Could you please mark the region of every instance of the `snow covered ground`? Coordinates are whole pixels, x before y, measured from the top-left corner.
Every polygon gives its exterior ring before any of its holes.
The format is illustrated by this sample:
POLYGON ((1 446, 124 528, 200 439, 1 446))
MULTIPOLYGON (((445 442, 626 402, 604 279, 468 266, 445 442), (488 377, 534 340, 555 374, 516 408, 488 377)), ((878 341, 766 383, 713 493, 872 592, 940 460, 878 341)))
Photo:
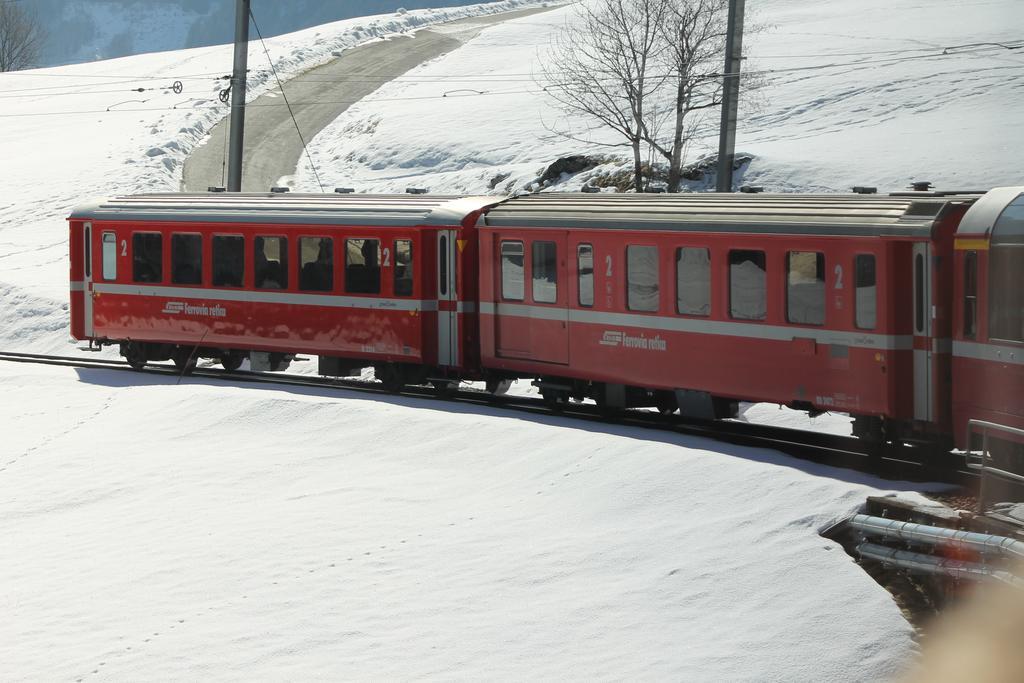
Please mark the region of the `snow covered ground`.
POLYGON ((767 450, 737 447, 700 439, 428 401, 316 389, 265 388, 114 372, 0 365, 0 392, 19 400, 0 402, 5 441, 0 459, 0 678, 41 680, 421 678, 851 681, 887 679, 907 664, 912 651, 911 630, 888 594, 818 531, 853 511, 883 484, 858 474, 811 465, 767 450))
MULTIPOLYGON (((0 679, 491 677, 495 678, 681 678, 701 680, 859 680, 891 677, 914 650, 909 627, 888 595, 818 532, 891 484, 816 466, 770 452, 681 437, 427 401, 305 389, 263 388, 141 375, 3 364, 0 368, 0 491, 0 679)), ((230 68, 231 47, 221 46, 0 76, 0 348, 68 353, 66 214, 90 195, 177 189, 182 161, 226 110, 213 100, 230 68)), ((901 63, 935 71, 935 79, 880 70, 878 81, 895 85, 842 95, 851 80, 870 78, 867 70, 791 75, 741 133, 741 148, 758 156, 747 177, 779 189, 842 188, 854 181, 897 187, 926 161, 931 181, 988 185, 1020 178, 1006 149, 1021 149, 1020 125, 988 140, 979 126, 998 100, 1002 113, 1020 109, 1020 74, 1003 71, 997 96, 984 89, 994 67, 1019 58, 1009 54, 901 63), (793 109, 814 94, 816 136, 804 136, 812 112, 793 109)), ((537 52, 568 11, 563 9, 483 32, 476 41, 395 84, 337 122, 353 145, 324 136, 314 146, 329 182, 380 191, 422 184, 437 190, 484 190, 498 172, 523 183, 556 156, 579 150, 543 133, 553 113, 532 91, 537 52), (463 88, 506 92, 456 98, 463 88)), ((776 67, 806 59, 769 61, 769 55, 846 51, 843 34, 889 36, 882 50, 1007 38, 1021 10, 1013 1, 919 8, 901 0, 889 24, 880 2, 816 5, 764 2, 777 31, 758 38, 759 64, 776 67)), ((351 44, 476 10, 462 8, 342 22, 267 41, 280 68, 294 73, 351 44)), ((768 408, 753 406, 746 419, 778 421, 768 408)), ((266 73, 252 72, 253 96, 266 88, 266 73)), ((485 11, 525 6, 511 1, 485 11)))
MULTIPOLYGON (((1024 130, 1019 113, 1024 105, 1024 49, 1008 50, 992 44, 954 49, 943 55, 945 48, 973 43, 1020 42, 1024 5, 1017 0, 991 0, 965 3, 946 0, 925 5, 912 0, 812 3, 801 0, 765 0, 748 8, 750 20, 767 28, 745 38, 746 70, 763 74, 768 84, 741 114, 736 150, 756 156, 741 182, 763 185, 767 191, 848 191, 854 185, 876 185, 881 192, 905 189, 910 180, 929 180, 942 188, 980 188, 1019 183, 1022 177, 1016 150, 1024 149, 1024 130)), ((550 130, 590 131, 594 124, 584 119, 565 119, 541 90, 540 67, 551 37, 576 15, 574 6, 491 27, 467 45, 387 85, 351 109, 312 140, 311 155, 325 184, 352 186, 365 191, 402 190, 409 185, 427 187, 436 192, 492 192, 492 179, 503 176, 496 189, 521 189, 559 156, 583 153, 606 155, 617 150, 567 141, 550 130)), ((691 159, 717 150, 717 117, 715 113, 690 152, 691 159)), ((308 190, 316 187, 308 162, 302 162, 294 186, 308 190)), ((563 189, 577 189, 590 174, 581 174, 563 189)), ((607 133, 593 131, 595 141, 609 142, 607 133)), ((620 165, 609 164, 593 171, 602 172, 620 165)))

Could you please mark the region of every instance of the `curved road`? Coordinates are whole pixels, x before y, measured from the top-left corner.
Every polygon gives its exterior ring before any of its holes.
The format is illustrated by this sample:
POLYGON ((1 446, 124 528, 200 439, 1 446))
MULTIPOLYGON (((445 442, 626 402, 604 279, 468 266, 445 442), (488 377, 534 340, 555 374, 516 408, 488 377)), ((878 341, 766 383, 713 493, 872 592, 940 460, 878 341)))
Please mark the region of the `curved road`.
MULTIPOLYGON (((421 29, 414 34, 370 43, 344 51, 338 58, 302 74, 298 80, 285 81, 283 85, 302 134, 308 144, 319 131, 334 120, 352 104, 379 88, 383 84, 426 61, 453 50, 477 35, 484 28, 511 19, 549 10, 555 7, 539 7, 524 10, 463 19, 437 26, 442 30, 421 29), (317 101, 331 101, 323 104, 303 104, 317 101)), ((266 192, 283 176, 294 174, 302 151, 302 146, 286 106, 255 106, 246 109, 245 132, 241 190, 248 192, 266 192)), ((225 142, 229 116, 212 128, 210 137, 187 158, 183 172, 183 191, 205 191, 210 186, 226 185, 225 142)), ((283 105, 279 90, 273 89, 249 103, 283 105)))

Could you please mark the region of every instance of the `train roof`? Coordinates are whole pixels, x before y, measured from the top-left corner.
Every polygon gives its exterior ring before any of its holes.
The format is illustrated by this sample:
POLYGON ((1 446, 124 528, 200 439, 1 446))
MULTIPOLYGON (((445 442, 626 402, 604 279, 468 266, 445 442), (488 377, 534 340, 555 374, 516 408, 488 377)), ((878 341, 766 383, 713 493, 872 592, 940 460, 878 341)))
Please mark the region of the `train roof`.
POLYGON ((672 231, 703 231, 826 235, 929 236, 936 221, 949 204, 974 202, 980 195, 967 193, 952 195, 925 193, 919 195, 803 194, 721 193, 646 194, 597 194, 541 193, 517 197, 492 208, 481 219, 482 224, 495 227, 614 229, 642 229, 672 231))
POLYGON ((486 196, 333 194, 265 193, 161 193, 124 196, 90 201, 75 207, 69 218, 80 220, 119 220, 222 223, 359 225, 407 227, 422 225, 457 226, 468 216, 502 200, 500 196, 486 196))
POLYGON ((994 188, 988 192, 970 208, 958 226, 957 236, 988 237, 993 233, 994 228, 1001 229, 1003 233, 1013 232, 1017 234, 1024 234, 1024 219, 1020 205, 1024 202, 1024 186, 994 188), (1009 210, 1012 204, 1017 211, 1009 210))

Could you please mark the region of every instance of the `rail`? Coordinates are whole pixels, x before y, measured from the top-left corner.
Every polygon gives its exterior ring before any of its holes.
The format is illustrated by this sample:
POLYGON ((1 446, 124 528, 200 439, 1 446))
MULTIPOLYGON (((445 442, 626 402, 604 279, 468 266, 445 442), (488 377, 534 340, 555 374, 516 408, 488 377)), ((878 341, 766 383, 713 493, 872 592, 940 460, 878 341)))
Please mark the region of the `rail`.
POLYGON ((1024 500, 1024 475, 995 466, 996 461, 992 454, 990 446, 993 434, 1010 437, 1006 442, 1024 444, 1024 430, 986 421, 973 419, 968 421, 967 439, 968 449, 965 455, 967 467, 981 473, 981 485, 978 500, 979 512, 983 512, 989 508, 991 502, 996 502, 988 500, 993 495, 994 484, 993 479, 1015 484, 1021 489, 1016 496, 1019 500, 1024 500), (981 435, 981 451, 971 450, 970 446, 976 443, 974 435, 981 435))

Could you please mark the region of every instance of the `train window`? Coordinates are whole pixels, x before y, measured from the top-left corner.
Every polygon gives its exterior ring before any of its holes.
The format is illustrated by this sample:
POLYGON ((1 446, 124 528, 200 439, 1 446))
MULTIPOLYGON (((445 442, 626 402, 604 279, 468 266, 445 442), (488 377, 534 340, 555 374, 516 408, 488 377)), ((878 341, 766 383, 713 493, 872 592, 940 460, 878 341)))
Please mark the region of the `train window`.
POLYGON ((212 239, 212 262, 213 266, 212 285, 218 287, 242 287, 244 280, 244 237, 240 236, 214 235, 212 239))
POLYGON ((1021 284, 1021 274, 1024 270, 1024 196, 1020 196, 1005 208, 993 227, 989 259, 989 338, 1017 342, 1024 342, 1024 288, 1021 284))
POLYGON ((265 289, 288 289, 288 258, 287 239, 283 237, 277 237, 257 236, 254 240, 254 280, 256 288, 265 289))
POLYGON ((677 313, 687 315, 706 316, 710 315, 710 294, 711 278, 710 255, 708 248, 695 248, 685 247, 676 250, 677 307, 677 313))
POLYGON ((299 289, 305 291, 331 291, 333 284, 333 240, 328 237, 299 237, 299 289))
POLYGON ((501 249, 502 299, 523 301, 524 297, 524 246, 522 242, 502 241, 501 249))
POLYGON ((535 302, 544 303, 555 303, 557 299, 557 262, 556 243, 548 241, 533 241, 532 246, 532 297, 535 302))
POLYGON ((117 241, 115 233, 111 232, 104 232, 102 236, 102 272, 104 280, 115 280, 117 276, 117 241))
POLYGON ((767 313, 766 263, 766 253, 756 250, 731 250, 729 254, 730 294, 730 316, 737 319, 754 320, 765 320, 767 313))
POLYGON ((963 323, 963 337, 969 339, 974 339, 976 335, 977 313, 977 251, 972 250, 966 252, 964 256, 964 280, 963 323))
POLYGON ((647 246, 627 245, 627 305, 630 310, 650 312, 659 311, 659 291, 658 248, 653 246, 647 246))
POLYGON ((786 255, 787 289, 787 322, 800 324, 821 325, 825 323, 826 298, 825 283, 825 257, 823 253, 792 251, 786 255))
POLYGON ((858 329, 875 329, 877 322, 877 302, 876 263, 874 255, 866 254, 860 254, 855 257, 855 324, 858 329))
POLYGON ((138 232, 132 234, 133 272, 133 281, 139 283, 157 283, 163 281, 162 268, 162 235, 158 233, 148 233, 138 232))
POLYGON ((413 292, 413 273, 412 240, 394 240, 394 295, 399 296, 411 296, 413 292))
POLYGON ((577 248, 577 264, 579 291, 578 294, 579 305, 588 307, 593 306, 594 300, 593 246, 589 244, 579 244, 577 248))
POLYGON ((924 257, 921 253, 915 256, 914 265, 914 281, 915 303, 915 332, 922 334, 926 333, 925 326, 925 280, 924 257))
POLYGON ((376 239, 361 239, 346 239, 345 278, 345 287, 347 292, 352 293, 379 294, 381 287, 381 256, 380 241, 376 239))
POLYGON ((202 284, 202 236, 197 234, 184 234, 176 233, 171 235, 171 267, 173 284, 202 284))
POLYGON ((91 277, 91 224, 86 224, 84 228, 84 264, 85 274, 86 278, 91 277))

